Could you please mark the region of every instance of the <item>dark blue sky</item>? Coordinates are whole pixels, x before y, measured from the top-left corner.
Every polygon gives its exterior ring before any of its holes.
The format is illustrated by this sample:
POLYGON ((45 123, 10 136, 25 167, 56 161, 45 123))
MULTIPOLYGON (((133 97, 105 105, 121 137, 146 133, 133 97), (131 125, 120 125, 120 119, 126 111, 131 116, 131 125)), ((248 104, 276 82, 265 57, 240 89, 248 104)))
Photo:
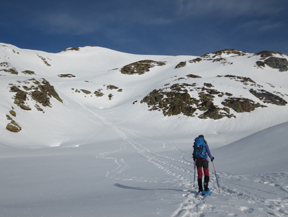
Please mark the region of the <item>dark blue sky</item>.
POLYGON ((140 0, 23 0, 7 0, 1 1, 0 26, 0 42, 12 44, 21 48, 40 50, 51 52, 59 52, 69 47, 79 47, 92 45, 104 47, 124 52, 136 54, 177 55, 202 55, 206 53, 228 48, 233 48, 253 53, 265 50, 269 50, 281 52, 288 54, 288 0, 140 0))

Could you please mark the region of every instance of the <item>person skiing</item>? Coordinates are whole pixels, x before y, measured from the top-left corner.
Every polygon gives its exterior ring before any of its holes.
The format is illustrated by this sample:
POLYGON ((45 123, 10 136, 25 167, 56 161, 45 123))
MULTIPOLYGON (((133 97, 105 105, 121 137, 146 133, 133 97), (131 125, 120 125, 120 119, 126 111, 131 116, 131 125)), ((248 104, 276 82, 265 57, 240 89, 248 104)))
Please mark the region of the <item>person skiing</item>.
POLYGON ((210 158, 212 162, 214 159, 214 158, 211 153, 208 145, 206 140, 205 140, 203 135, 199 135, 195 140, 193 148, 194 148, 192 156, 195 163, 197 167, 198 181, 199 193, 206 194, 204 193, 209 193, 208 182, 209 184, 209 161, 207 160, 208 155, 210 158), (205 177, 204 178, 204 191, 206 192, 203 192, 202 179, 203 173, 202 169, 203 167, 205 177))

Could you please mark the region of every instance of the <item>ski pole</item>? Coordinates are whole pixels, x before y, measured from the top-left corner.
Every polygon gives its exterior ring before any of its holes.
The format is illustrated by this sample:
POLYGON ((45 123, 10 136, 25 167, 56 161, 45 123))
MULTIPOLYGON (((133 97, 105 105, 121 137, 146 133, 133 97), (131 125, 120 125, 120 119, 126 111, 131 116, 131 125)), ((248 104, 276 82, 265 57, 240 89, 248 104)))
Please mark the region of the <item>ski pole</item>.
POLYGON ((194 187, 193 185, 194 189, 196 185, 195 186, 196 173, 196 169, 195 171, 196 165, 195 160, 194 162, 194 187))
POLYGON ((218 178, 216 172, 215 166, 213 161, 212 161, 214 169, 214 173, 216 178, 217 184, 219 191, 220 194, 220 188, 218 178))

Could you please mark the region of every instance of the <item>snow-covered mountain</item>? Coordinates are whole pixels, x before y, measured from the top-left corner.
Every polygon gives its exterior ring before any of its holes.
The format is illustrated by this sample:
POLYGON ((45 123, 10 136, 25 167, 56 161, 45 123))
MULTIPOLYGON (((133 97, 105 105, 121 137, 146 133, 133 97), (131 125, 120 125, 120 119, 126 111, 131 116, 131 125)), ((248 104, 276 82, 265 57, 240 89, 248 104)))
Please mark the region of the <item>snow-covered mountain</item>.
POLYGON ((99 47, 70 48, 57 54, 40 51, 21 49, 12 45, 0 44, 0 187, 0 216, 157 216, 288 216, 288 171, 287 166, 288 92, 288 55, 267 51, 252 53, 229 49, 198 56, 164 56, 127 54, 99 47), (210 162, 210 187, 212 194, 205 199, 194 196, 197 191, 194 180, 195 169, 191 156, 193 139, 203 133, 212 151, 221 189, 217 187, 213 166, 210 162))
POLYGON ((1 101, 0 108, 1 117, 0 134, 2 143, 17 146, 42 146, 79 145, 77 141, 83 142, 101 128, 102 124, 99 120, 99 115, 112 120, 118 120, 120 127, 124 121, 125 126, 135 130, 143 128, 150 129, 149 135, 160 134, 170 131, 174 134, 185 136, 196 135, 200 133, 205 134, 212 138, 223 135, 219 145, 223 145, 241 137, 271 126, 288 121, 287 105, 288 95, 287 55, 269 51, 252 54, 230 49, 207 54, 200 57, 192 56, 156 56, 127 54, 99 47, 70 48, 56 54, 18 48, 7 44, 0 44, 1 101))

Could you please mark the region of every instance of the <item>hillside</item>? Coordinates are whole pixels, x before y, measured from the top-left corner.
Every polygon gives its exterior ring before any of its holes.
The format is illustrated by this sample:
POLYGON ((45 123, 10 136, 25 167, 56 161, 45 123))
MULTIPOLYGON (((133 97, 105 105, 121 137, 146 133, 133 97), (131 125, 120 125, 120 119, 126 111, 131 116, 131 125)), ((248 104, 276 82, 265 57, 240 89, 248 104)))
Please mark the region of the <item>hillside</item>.
POLYGON ((224 50, 206 54, 200 57, 192 56, 156 56, 127 54, 99 47, 70 48, 56 54, 39 51, 21 49, 11 45, 1 44, 0 49, 1 103, 0 107, 1 119, 0 131, 2 143, 17 146, 27 146, 21 142, 24 138, 28 146, 45 146, 74 145, 79 140, 93 136, 94 132, 102 128, 98 115, 119 122, 120 127, 122 122, 133 129, 150 128, 151 136, 156 133, 161 134, 168 130, 184 137, 191 134, 204 133, 212 138, 218 134, 223 134, 221 143, 227 143, 235 139, 228 139, 235 134, 249 135, 254 132, 283 122, 288 121, 287 105, 288 95, 287 81, 287 55, 280 53, 266 51, 253 54, 231 49, 224 50), (252 117, 258 121, 250 122, 252 117))

